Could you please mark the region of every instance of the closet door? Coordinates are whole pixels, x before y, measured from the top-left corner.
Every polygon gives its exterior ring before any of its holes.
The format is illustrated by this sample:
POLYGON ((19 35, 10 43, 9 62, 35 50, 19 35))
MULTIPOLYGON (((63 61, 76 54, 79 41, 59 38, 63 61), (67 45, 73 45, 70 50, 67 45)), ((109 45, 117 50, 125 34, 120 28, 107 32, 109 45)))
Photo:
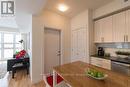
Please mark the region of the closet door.
POLYGON ((129 10, 127 11, 126 12, 126 42, 130 42, 130 10, 129 10))
POLYGON ((77 40, 78 36, 78 31, 77 30, 73 30, 72 33, 72 43, 71 41, 72 45, 71 58, 72 62, 73 61, 78 58, 77 54, 78 56, 78 47, 77 49, 78 45, 78 38, 77 40))
POLYGON ((85 61, 86 55, 86 44, 87 46, 86 41, 86 37, 87 37, 86 33, 86 29, 82 28, 78 30, 78 39, 77 37, 78 41, 78 48, 77 46, 78 50, 78 55, 77 55, 79 60, 82 61, 86 62, 85 61))
POLYGON ((125 12, 121 12, 123 13, 120 13, 113 15, 113 42, 124 42, 125 40, 126 24, 125 26, 126 22, 125 18, 126 18, 125 12))
POLYGON ((79 28, 81 29, 73 30, 72 33, 72 50, 71 54, 72 52, 71 56, 72 54, 71 58, 72 56, 71 60, 72 62, 77 61, 84 61, 85 63, 86 59, 85 61, 86 55, 86 48, 87 50, 86 44, 87 46, 86 41, 86 37, 87 37, 86 33, 86 29, 84 28, 79 28))

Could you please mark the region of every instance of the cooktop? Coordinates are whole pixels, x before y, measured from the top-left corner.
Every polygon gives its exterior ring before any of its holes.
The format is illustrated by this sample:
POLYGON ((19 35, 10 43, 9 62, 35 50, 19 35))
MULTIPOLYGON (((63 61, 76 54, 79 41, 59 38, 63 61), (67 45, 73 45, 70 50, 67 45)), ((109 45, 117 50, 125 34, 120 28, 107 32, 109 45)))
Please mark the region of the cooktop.
POLYGON ((117 62, 123 63, 130 64, 130 58, 125 58, 115 57, 111 57, 110 60, 117 62))

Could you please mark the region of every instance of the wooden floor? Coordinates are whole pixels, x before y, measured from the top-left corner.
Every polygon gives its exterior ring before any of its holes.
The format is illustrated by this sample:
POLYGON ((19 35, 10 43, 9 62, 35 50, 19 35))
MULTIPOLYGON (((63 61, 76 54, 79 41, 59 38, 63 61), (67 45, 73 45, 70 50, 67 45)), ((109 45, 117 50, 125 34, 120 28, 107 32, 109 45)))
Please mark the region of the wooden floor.
POLYGON ((3 79, 0 79, 0 87, 46 87, 44 81, 38 83, 34 85, 31 84, 31 79, 30 81, 29 75, 28 77, 25 71, 18 71, 16 74, 14 79, 11 78, 11 75, 7 74, 6 75, 3 79))

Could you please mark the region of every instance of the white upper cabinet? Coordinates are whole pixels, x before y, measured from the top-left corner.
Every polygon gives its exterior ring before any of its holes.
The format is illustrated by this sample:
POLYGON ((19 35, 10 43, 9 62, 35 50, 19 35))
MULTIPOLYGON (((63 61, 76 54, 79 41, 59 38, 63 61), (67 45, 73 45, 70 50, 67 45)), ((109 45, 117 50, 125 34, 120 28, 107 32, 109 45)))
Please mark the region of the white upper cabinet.
POLYGON ((123 12, 113 15, 113 42, 125 42, 126 36, 125 38, 126 28, 126 12, 123 12))
POLYGON ((104 18, 100 20, 96 21, 95 22, 95 30, 94 28, 95 32, 94 30, 95 34, 95 43, 109 42, 112 42, 112 16, 106 18, 104 18))
POLYGON ((103 41, 106 42, 113 42, 112 35, 113 28, 112 25, 112 16, 108 17, 107 17, 102 20, 102 33, 103 41))
POLYGON ((94 27, 94 31, 95 35, 94 33, 95 37, 94 41, 95 39, 95 43, 99 43, 103 41, 101 40, 102 36, 102 32, 101 28, 102 30, 101 25, 101 20, 97 20, 99 21, 95 21, 94 27))
POLYGON ((126 11, 110 16, 102 19, 101 19, 97 21, 95 21, 94 29, 95 31, 95 43, 103 43, 118 42, 130 42, 130 10, 126 11))
POLYGON ((130 10, 129 10, 127 11, 126 12, 126 42, 130 42, 130 10))

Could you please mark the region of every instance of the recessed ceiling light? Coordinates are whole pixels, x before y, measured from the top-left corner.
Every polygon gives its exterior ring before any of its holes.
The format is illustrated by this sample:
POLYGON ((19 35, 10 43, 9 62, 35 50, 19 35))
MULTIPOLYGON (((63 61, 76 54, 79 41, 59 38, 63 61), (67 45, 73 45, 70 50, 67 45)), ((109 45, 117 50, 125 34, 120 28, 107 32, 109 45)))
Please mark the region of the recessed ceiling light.
POLYGON ((67 11, 68 9, 68 7, 67 6, 63 4, 59 4, 58 7, 59 10, 63 12, 67 11))

